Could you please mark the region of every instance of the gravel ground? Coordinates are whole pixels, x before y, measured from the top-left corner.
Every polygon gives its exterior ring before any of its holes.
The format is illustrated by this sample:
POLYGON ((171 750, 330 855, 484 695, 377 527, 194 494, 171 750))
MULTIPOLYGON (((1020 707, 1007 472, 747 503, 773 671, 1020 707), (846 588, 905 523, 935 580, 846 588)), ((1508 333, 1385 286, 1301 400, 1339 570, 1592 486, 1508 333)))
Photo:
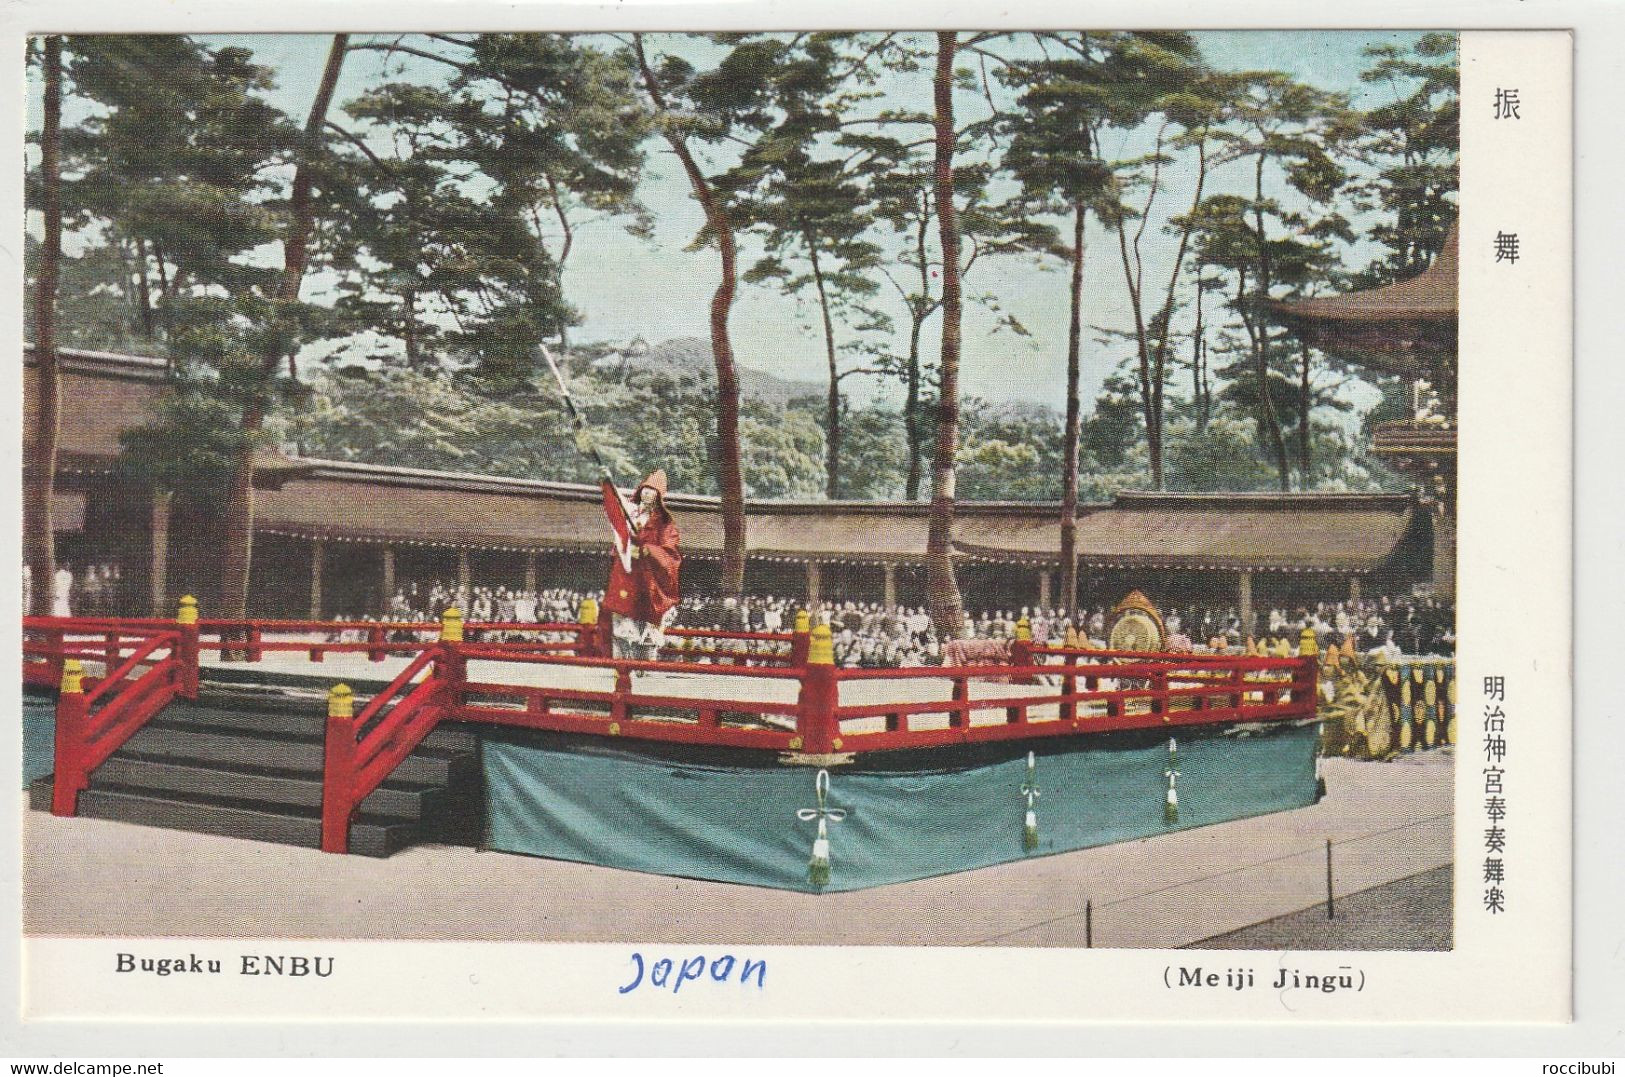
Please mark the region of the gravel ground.
MULTIPOLYGON (((1365 924, 1368 943, 1385 948, 1438 948, 1415 929, 1416 916, 1384 921, 1359 915, 1359 894, 1451 864, 1453 853, 1453 755, 1447 750, 1414 754, 1389 763, 1326 760, 1329 796, 1311 807, 863 891, 817 895, 671 877, 455 847, 423 846, 381 860, 98 820, 23 811, 23 921, 26 935, 264 937, 795 944, 1179 947, 1274 921, 1325 900, 1324 841, 1333 841, 1340 917, 1365 924)), ((1432 901, 1430 914, 1448 944, 1449 902, 1432 901)))
POLYGON ((1335 918, 1327 919, 1325 903, 1192 944, 1193 949, 1300 950, 1415 950, 1442 951, 1452 949, 1453 865, 1446 865, 1333 900, 1335 918))

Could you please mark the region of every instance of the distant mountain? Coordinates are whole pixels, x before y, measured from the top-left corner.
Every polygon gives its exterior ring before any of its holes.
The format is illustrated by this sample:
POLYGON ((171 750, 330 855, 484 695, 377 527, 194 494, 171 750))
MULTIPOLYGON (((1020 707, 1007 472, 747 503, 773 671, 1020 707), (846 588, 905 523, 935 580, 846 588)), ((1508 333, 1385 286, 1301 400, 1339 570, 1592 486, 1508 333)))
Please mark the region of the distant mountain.
POLYGON ((974 401, 964 401, 967 406, 974 404, 980 406, 984 419, 993 421, 1014 423, 1023 422, 1057 425, 1065 421, 1062 412, 1045 404, 1020 400, 996 402, 978 398, 974 401))
MULTIPOLYGON (((623 369, 629 377, 643 373, 692 378, 708 385, 715 383, 715 368, 710 342, 704 338, 681 337, 648 346, 637 340, 624 351, 605 356, 594 364, 600 369, 623 369)), ((785 378, 740 363, 738 373, 742 397, 774 407, 782 407, 793 400, 810 397, 821 399, 827 390, 821 383, 785 378)))
MULTIPOLYGON (((681 336, 650 346, 637 339, 624 350, 600 358, 595 365, 602 369, 624 369, 628 377, 643 373, 660 373, 693 378, 707 385, 714 385, 714 361, 709 339, 681 336)), ((820 382, 786 378, 741 363, 738 368, 742 396, 775 407, 782 407, 792 401, 811 397, 822 402, 828 387, 820 382)), ((1028 421, 1052 424, 1061 423, 1062 413, 1047 405, 1023 401, 996 401, 976 400, 988 419, 1010 422, 1028 421)))

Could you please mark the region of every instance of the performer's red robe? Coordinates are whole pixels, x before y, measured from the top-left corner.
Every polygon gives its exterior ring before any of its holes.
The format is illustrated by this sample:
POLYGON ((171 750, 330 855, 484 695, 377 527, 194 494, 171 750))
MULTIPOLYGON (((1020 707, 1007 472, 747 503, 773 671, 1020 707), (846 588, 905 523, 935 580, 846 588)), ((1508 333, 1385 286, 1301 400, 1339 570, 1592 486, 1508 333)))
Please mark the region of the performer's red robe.
POLYGON ((634 535, 631 531, 626 514, 627 506, 611 482, 603 481, 604 501, 618 553, 613 559, 602 608, 613 613, 639 621, 659 625, 667 612, 679 603, 681 555, 678 529, 664 501, 668 479, 662 469, 648 476, 633 495, 631 508, 637 507, 644 487, 656 492, 656 503, 634 535))

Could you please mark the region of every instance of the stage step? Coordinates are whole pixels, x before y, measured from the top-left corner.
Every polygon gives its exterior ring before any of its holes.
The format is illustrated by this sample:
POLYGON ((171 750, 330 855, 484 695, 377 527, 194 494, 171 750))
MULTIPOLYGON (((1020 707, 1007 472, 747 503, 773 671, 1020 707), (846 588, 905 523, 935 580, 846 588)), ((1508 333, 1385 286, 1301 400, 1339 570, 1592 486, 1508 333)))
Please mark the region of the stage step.
MULTIPOLYGON (((223 776, 228 774, 233 797, 261 804, 317 809, 321 806, 322 784, 320 777, 286 777, 143 759, 116 754, 96 770, 98 784, 185 795, 210 796, 219 793, 223 776)), ((421 816, 439 786, 395 782, 392 778, 363 801, 362 812, 411 818, 421 816)))
MULTIPOLYGON (((326 701, 317 696, 206 689, 198 702, 175 701, 93 772, 89 787, 79 795, 80 816, 308 847, 319 847, 326 701)), ((473 845, 481 839, 483 809, 477 738, 463 730, 435 730, 363 804, 350 829, 350 852, 383 857, 422 841, 473 845)), ((50 810, 52 788, 50 776, 35 781, 30 791, 33 808, 50 810)))
MULTIPOLYGON (((168 710, 155 721, 235 731, 239 730, 319 740, 324 738, 324 724, 311 716, 325 715, 325 696, 314 694, 247 692, 208 686, 197 703, 183 703, 168 710)), ((433 730, 420 747, 452 753, 472 751, 479 741, 476 735, 464 728, 445 726, 433 730)), ((369 701, 366 695, 357 693, 356 703, 357 711, 369 701)))
MULTIPOLYGON (((295 739, 249 733, 209 732, 157 718, 127 741, 118 754, 158 760, 197 762, 227 769, 242 768, 265 772, 321 775, 325 748, 318 738, 295 739)), ((434 754, 430 752, 409 756, 391 776, 399 780, 428 784, 446 784, 452 779, 454 766, 461 757, 434 754)))

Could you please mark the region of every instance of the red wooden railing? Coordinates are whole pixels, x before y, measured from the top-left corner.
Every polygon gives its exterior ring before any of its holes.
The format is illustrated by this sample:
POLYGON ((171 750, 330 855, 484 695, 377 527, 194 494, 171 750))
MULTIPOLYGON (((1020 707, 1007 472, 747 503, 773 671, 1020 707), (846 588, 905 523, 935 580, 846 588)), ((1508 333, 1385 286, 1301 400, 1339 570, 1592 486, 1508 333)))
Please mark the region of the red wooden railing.
POLYGON ((833 706, 823 719, 831 750, 845 752, 876 751, 1119 731, 1313 718, 1315 711, 1316 666, 1314 658, 1202 660, 1188 663, 1186 656, 1139 654, 1124 660, 1075 662, 1059 668, 1048 665, 964 667, 950 669, 835 670, 834 681, 946 682, 947 691, 923 700, 833 706), (970 685, 979 680, 1005 680, 1014 685, 1045 683, 1046 690, 975 698, 970 685), (864 719, 884 719, 882 728, 855 728, 864 719), (919 728, 918 719, 936 719, 929 728, 919 728), (976 723, 976 716, 989 716, 994 720, 976 723))
POLYGON ((53 814, 68 816, 76 814, 78 796, 87 786, 91 772, 177 696, 196 698, 198 686, 197 636, 194 625, 170 623, 163 628, 113 626, 112 622, 49 618, 24 618, 23 669, 25 683, 58 687, 54 743, 53 814), (86 676, 85 663, 100 664, 100 676, 86 676))
POLYGON ((89 694, 59 706, 58 763, 60 804, 67 811, 94 767, 175 695, 196 695, 200 650, 236 651, 253 660, 274 652, 302 652, 317 662, 327 653, 409 654, 412 660, 357 714, 347 686, 333 689, 326 730, 322 848, 346 850, 349 826, 361 804, 441 721, 459 721, 642 740, 795 753, 795 762, 826 763, 852 754, 1149 729, 1313 719, 1318 671, 1312 637, 1298 658, 1117 652, 1038 646, 1021 637, 1012 643, 1009 664, 897 669, 836 669, 827 626, 774 634, 674 629, 667 659, 644 661, 610 658, 607 631, 589 615, 580 623, 463 625, 453 611, 439 625, 300 621, 199 621, 32 619, 25 621, 24 676, 31 683, 45 683, 69 661, 102 661, 108 674, 89 694), (842 701, 842 686, 879 680, 901 688, 883 702, 842 701), (650 675, 704 675, 703 694, 688 695, 650 675), (365 642, 278 638, 340 632, 367 632, 365 642), (376 638, 377 631, 413 634, 411 641, 376 638), (526 666, 555 672, 531 677, 519 673, 526 666), (998 693, 977 688, 994 682, 1012 686, 998 693), (773 653, 741 653, 747 646, 772 647, 773 653), (603 683, 582 685, 582 671, 603 683))
POLYGON ((323 792, 322 847, 325 852, 347 852, 349 825, 358 807, 449 713, 461 679, 462 658, 449 643, 437 643, 422 651, 385 689, 376 695, 359 715, 354 714, 350 689, 340 684, 330 695, 326 729, 323 792))

